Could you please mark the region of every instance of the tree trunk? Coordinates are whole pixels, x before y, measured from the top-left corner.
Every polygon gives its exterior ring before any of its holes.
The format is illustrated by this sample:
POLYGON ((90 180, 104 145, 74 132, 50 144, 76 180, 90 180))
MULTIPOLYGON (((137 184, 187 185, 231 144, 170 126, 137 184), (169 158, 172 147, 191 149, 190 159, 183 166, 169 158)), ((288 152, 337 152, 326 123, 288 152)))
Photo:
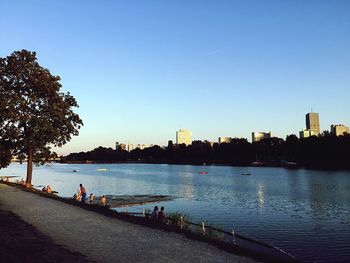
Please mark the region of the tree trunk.
POLYGON ((26 188, 31 188, 32 179, 33 163, 33 150, 30 148, 27 153, 27 171, 26 184, 26 188))

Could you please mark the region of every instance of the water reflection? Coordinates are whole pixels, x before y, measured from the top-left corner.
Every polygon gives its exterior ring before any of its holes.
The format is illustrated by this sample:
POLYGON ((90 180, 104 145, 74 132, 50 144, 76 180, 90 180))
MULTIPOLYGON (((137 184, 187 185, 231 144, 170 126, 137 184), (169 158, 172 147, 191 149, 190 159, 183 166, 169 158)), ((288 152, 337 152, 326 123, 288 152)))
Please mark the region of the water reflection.
POLYGON ((186 199, 192 200, 193 198, 193 172, 183 171, 181 171, 178 173, 179 177, 179 181, 180 183, 178 187, 179 188, 178 192, 178 196, 181 197, 188 198, 186 199))
POLYGON ((257 189, 257 196, 259 204, 259 207, 262 208, 264 207, 265 196, 264 189, 264 185, 263 183, 259 183, 257 189))

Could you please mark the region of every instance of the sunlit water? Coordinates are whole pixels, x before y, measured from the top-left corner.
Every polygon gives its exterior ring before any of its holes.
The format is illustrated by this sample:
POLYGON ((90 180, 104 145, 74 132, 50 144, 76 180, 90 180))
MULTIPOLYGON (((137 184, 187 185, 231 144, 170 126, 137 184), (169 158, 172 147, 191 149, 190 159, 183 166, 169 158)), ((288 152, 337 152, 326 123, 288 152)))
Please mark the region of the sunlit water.
MULTIPOLYGON (((171 195, 179 197, 173 201, 158 204, 166 206, 166 211, 179 211, 188 214, 193 222, 199 222, 204 221, 227 230, 235 229, 236 232, 264 242, 272 243, 306 262, 350 262, 350 171, 331 172, 327 171, 293 170, 278 168, 232 167, 216 166, 165 165, 141 164, 107 164, 103 165, 91 164, 80 165, 72 164, 53 164, 34 168, 33 179, 33 184, 38 187, 49 184, 62 196, 72 196, 77 191, 79 183, 83 183, 87 189, 88 193, 93 192, 95 196, 105 194, 158 194, 171 195), (208 174, 198 174, 202 171, 208 172, 208 174), (241 175, 248 172, 252 175, 241 175)), ((24 178, 26 165, 12 164, 8 168, 0 170, 0 175, 18 175, 24 178)), ((151 208, 153 204, 142 207, 151 208)))

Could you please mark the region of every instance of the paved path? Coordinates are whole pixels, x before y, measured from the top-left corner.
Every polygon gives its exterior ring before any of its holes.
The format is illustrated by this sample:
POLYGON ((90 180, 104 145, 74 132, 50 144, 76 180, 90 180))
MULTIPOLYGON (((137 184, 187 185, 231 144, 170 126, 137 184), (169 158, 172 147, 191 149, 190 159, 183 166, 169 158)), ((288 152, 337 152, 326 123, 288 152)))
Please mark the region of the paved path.
POLYGON ((49 236, 57 243, 65 247, 74 252, 78 252, 97 262, 215 262, 257 262, 254 260, 246 257, 238 256, 222 251, 208 244, 187 239, 180 234, 165 232, 161 230, 149 228, 133 224, 113 218, 108 217, 54 200, 42 197, 38 195, 5 185, 0 184, 0 199, 1 209, 10 211, 18 215, 25 221, 34 226, 43 233, 49 236))

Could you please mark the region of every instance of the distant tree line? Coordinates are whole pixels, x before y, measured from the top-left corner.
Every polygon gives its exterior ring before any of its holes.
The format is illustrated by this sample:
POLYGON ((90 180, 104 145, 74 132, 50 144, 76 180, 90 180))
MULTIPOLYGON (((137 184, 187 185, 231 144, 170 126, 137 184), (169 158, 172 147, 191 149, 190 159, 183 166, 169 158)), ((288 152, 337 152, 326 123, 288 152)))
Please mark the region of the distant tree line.
POLYGON ((206 141, 193 141, 192 145, 175 145, 170 141, 167 147, 155 146, 143 149, 138 148, 129 152, 124 150, 100 147, 88 152, 72 153, 62 158, 62 162, 135 162, 158 163, 191 164, 215 164, 238 165, 244 166, 253 164, 257 165, 303 167, 323 169, 350 169, 350 135, 346 135, 337 137, 329 132, 325 132, 317 136, 300 139, 294 135, 287 136, 286 140, 277 137, 264 139, 258 142, 250 143, 245 138, 239 138, 233 139, 231 143, 214 143, 213 145, 206 141))

